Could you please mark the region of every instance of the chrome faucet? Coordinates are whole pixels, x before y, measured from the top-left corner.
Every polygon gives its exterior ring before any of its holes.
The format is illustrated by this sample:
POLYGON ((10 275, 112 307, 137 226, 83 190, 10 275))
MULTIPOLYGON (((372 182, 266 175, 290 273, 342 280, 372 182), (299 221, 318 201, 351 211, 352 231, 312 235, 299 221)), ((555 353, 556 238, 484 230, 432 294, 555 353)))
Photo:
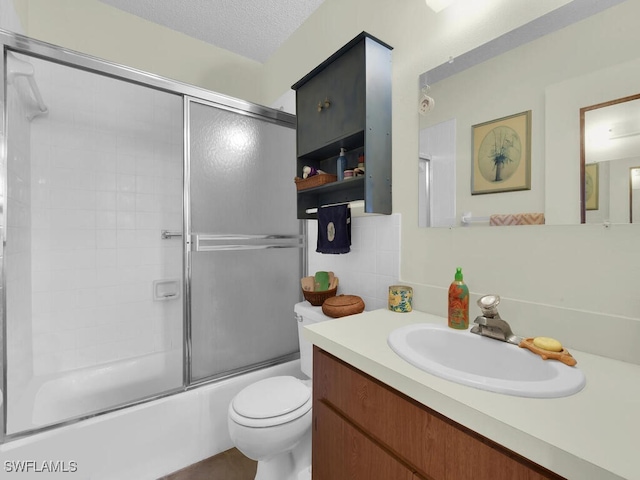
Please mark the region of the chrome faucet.
POLYGON ((485 295, 478 300, 477 304, 482 311, 482 315, 477 317, 474 321, 475 325, 470 331, 477 334, 517 345, 521 342, 522 338, 514 335, 509 324, 501 318, 496 308, 500 302, 500 297, 497 295, 485 295))

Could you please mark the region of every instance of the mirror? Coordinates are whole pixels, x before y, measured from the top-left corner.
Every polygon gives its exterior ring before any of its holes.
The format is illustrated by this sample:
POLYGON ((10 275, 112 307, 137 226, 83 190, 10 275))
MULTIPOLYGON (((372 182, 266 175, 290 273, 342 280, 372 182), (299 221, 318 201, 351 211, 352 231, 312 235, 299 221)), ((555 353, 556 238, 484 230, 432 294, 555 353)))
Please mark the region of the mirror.
MULTIPOLYGON (((633 223, 634 183, 635 177, 635 202, 639 201, 640 192, 638 185, 639 180, 637 167, 640 163, 640 94, 639 94, 581 108, 580 113, 581 143, 580 157, 581 187, 581 223, 633 223)), ((636 224, 640 214, 636 203, 636 224)))
MULTIPOLYGON (((436 186, 448 193, 449 203, 439 223, 433 209, 429 210, 429 222, 420 219, 420 225, 480 227, 488 226, 490 217, 500 215, 536 214, 542 217, 547 225, 578 224, 582 222, 584 178, 580 160, 581 148, 580 109, 637 94, 640 75, 640 58, 636 47, 640 42, 640 30, 633 26, 633 19, 640 15, 640 3, 626 2, 581 16, 574 11, 586 3, 573 1, 565 6, 573 9, 571 18, 552 24, 565 14, 562 7, 528 24, 420 75, 420 88, 416 108, 420 113, 420 142, 416 170, 422 175, 425 157, 429 159, 431 172, 429 197, 433 203, 436 186), (473 160, 472 127, 531 110, 530 188, 473 195, 471 185, 473 160), (434 159, 448 157, 450 172, 444 177, 436 178, 434 159), (428 97, 433 99, 429 109, 420 109, 420 99, 428 86, 428 97), (441 130, 446 125, 452 125, 453 135, 434 135, 435 130, 441 130)), ((638 194, 630 186, 630 167, 640 167, 640 160, 625 165, 625 188, 615 190, 598 182, 598 197, 603 206, 605 194, 611 203, 612 191, 617 205, 625 195, 624 208, 614 216, 611 211, 608 220, 595 220, 595 210, 584 211, 597 222, 629 223, 633 210, 631 203, 638 194)), ((601 162, 598 173, 600 181, 614 163, 608 162, 608 167, 601 162)), ((421 202, 426 197, 419 184, 421 202)))

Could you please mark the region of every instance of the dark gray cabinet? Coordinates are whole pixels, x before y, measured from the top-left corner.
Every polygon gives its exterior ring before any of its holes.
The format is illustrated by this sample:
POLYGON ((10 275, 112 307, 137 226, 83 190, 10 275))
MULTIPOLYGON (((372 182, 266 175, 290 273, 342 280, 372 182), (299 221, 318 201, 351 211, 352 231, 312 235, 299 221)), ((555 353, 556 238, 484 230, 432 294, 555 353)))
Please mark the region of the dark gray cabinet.
POLYGON ((361 200, 365 200, 365 213, 391 214, 391 47, 364 31, 291 87, 296 93, 297 137, 297 175, 302 177, 302 168, 307 165, 336 175, 336 160, 342 147, 347 151, 347 169, 357 168, 359 157, 365 156, 365 175, 298 191, 298 218, 315 218, 306 210, 323 205, 361 200))

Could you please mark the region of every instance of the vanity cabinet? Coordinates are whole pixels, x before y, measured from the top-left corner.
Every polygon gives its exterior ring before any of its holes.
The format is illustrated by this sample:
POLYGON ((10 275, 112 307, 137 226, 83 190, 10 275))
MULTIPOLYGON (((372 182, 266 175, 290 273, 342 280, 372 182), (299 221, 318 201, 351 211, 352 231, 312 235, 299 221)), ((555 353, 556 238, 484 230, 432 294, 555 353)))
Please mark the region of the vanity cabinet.
POLYGON ((342 147, 346 149, 347 169, 357 168, 360 155, 365 157, 365 175, 298 191, 298 218, 315 218, 315 214, 310 214, 305 210, 327 204, 365 200, 365 212, 391 214, 391 47, 368 34, 363 32, 292 86, 296 93, 297 145, 297 176, 302 177, 303 166, 311 166, 331 174, 336 174, 336 161, 342 147))
POLYGON ((342 417, 324 403, 319 402, 314 413, 314 448, 322 452, 323 461, 314 462, 312 469, 314 479, 332 479, 371 480, 377 478, 399 480, 414 480, 413 471, 376 443, 371 441, 364 433, 348 422, 344 421, 342 417))
POLYGON ((313 389, 312 473, 314 480, 364 479, 371 480, 405 479, 442 480, 562 480, 563 478, 482 436, 456 423, 314 346, 313 389))

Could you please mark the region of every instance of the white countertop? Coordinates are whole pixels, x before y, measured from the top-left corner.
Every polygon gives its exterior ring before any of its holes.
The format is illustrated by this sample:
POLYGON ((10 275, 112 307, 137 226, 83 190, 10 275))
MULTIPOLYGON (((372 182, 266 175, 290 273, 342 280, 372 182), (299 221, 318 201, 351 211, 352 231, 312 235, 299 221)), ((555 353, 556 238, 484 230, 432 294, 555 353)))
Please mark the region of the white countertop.
POLYGON ((413 323, 434 323, 446 325, 446 319, 422 312, 396 313, 386 310, 377 310, 318 323, 304 329, 306 339, 326 351, 432 409, 543 466, 571 480, 602 480, 617 479, 640 480, 640 366, 569 349, 587 378, 585 389, 575 395, 554 399, 535 399, 505 395, 477 389, 452 382, 427 373, 409 364, 394 353, 387 344, 387 335, 396 328, 413 323))

